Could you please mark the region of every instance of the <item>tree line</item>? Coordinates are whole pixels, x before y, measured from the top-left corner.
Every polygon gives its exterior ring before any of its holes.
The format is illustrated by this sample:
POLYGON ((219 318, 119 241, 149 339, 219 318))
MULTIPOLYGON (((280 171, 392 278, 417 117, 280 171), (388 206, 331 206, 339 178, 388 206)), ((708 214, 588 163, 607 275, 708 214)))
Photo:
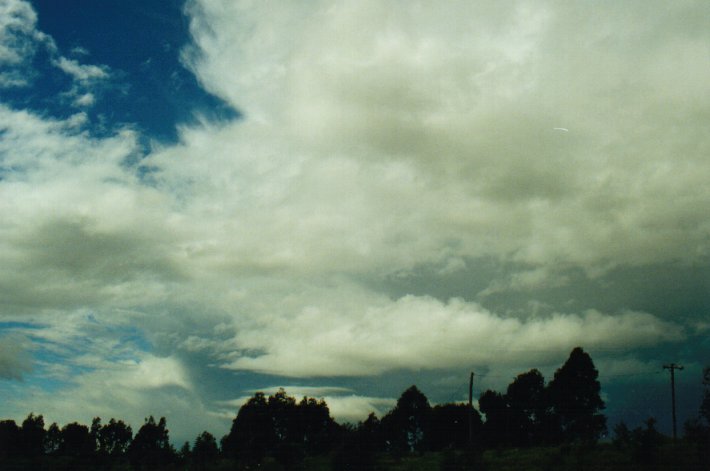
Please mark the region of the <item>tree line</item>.
MULTIPOLYGON (((414 385, 403 392, 392 409, 379 419, 374 413, 358 424, 338 424, 332 417, 325 401, 307 397, 299 401, 280 390, 270 396, 258 391, 239 409, 228 433, 219 440, 207 431, 201 433, 191 442, 176 450, 171 443, 165 418, 147 417, 135 435, 130 425, 112 418, 104 424, 97 416, 89 427, 75 422, 60 427, 54 422, 47 429, 42 415, 29 414, 19 426, 12 420, 0 420, 0 469, 105 469, 109 470, 206 469, 298 469, 308 456, 328 456, 333 470, 374 470, 379 456, 402 456, 447 450, 462 450, 474 461, 483 449, 546 446, 575 443, 593 444, 607 431, 598 373, 590 356, 580 348, 575 348, 547 385, 540 371, 534 369, 517 376, 504 392, 486 391, 479 396, 479 410, 460 403, 431 405, 426 396, 414 385)), ((698 418, 686 424, 686 434, 699 443, 710 444, 710 370, 706 369, 704 379, 704 397, 698 418)), ((660 437, 649 420, 645 429, 630 430, 623 423, 615 428, 615 445, 645 452, 643 447, 660 437)))

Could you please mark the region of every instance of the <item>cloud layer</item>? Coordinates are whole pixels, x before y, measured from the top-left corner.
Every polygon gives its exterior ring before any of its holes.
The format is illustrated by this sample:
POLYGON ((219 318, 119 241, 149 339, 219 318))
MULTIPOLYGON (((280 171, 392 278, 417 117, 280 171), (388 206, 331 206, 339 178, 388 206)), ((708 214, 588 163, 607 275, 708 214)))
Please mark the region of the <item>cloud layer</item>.
MULTIPOLYGON (((55 120, 0 104, 0 318, 10 333, 30 340, 0 348, 0 377, 13 380, 27 374, 33 357, 32 394, 7 410, 39 409, 53 380, 49 413, 66 420, 84 419, 79 404, 90 404, 98 414, 121 416, 122 409, 184 417, 175 427, 187 436, 199 413, 204 426, 226 427, 224 404, 252 391, 299 378, 304 383, 381 375, 394 371, 449 371, 477 367, 504 371, 559 364, 571 347, 581 344, 608 357, 623 351, 624 361, 610 362, 619 373, 656 361, 654 348, 690 341, 684 354, 692 362, 705 347, 694 343, 695 327, 708 310, 688 311, 683 318, 628 302, 614 303, 579 295, 594 282, 613 300, 634 283, 622 285, 613 278, 623 269, 641 283, 650 271, 668 268, 703 288, 710 254, 708 96, 710 34, 699 19, 710 14, 706 2, 625 2, 617 5, 550 2, 310 2, 303 4, 190 0, 186 6, 192 37, 181 57, 203 86, 243 113, 239 121, 181 126, 179 143, 143 148, 140 134, 119 124, 109 136, 93 136, 83 113, 55 120), (196 378, 219 378, 243 378, 240 392, 205 387, 196 378), (87 334, 102 340, 79 346, 87 334), (448 296, 440 295, 442 283, 453 286, 448 296)), ((36 47, 49 41, 37 28, 34 13, 27 2, 11 1, 0 16, 0 63, 26 67, 36 47)), ((110 66, 79 63, 56 52, 52 61, 76 83, 71 92, 79 105, 91 106, 91 84, 112 79, 110 66)), ((381 392, 349 390, 321 392, 338 416, 353 419, 370 407, 381 412, 392 401, 381 392)), ((9 75, 0 75, 0 86, 28 86, 9 75)))

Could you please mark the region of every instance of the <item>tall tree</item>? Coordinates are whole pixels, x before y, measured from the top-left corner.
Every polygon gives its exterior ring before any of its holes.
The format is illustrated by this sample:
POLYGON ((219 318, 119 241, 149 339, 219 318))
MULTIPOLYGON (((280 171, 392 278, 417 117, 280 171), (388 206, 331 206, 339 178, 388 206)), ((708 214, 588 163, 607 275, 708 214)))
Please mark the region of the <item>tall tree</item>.
POLYGON ((514 445, 521 446, 531 445, 541 441, 541 429, 546 417, 545 396, 545 388, 544 377, 536 368, 517 376, 513 382, 508 386, 505 398, 509 407, 510 422, 508 425, 514 445))
POLYGON ((710 367, 705 367, 703 370, 703 395, 699 413, 700 418, 705 421, 705 426, 710 426, 710 367))
POLYGON ((303 397, 297 406, 293 435, 297 441, 301 444, 306 452, 313 455, 327 452, 330 448, 333 442, 334 437, 337 433, 339 427, 330 415, 329 408, 324 400, 318 400, 314 398, 303 397))
POLYGON ((405 451, 409 452, 422 451, 426 448, 426 441, 428 437, 431 414, 431 407, 426 396, 414 385, 402 393, 395 406, 382 420, 382 429, 390 448, 395 451, 405 451))
POLYGON ((606 406, 600 396, 601 386, 598 380, 598 373, 590 356, 579 347, 575 347, 564 365, 556 371, 554 377, 548 386, 549 399, 552 413, 557 420, 561 437, 565 441, 596 441, 606 430, 606 417, 600 412, 606 406))
POLYGON ((154 417, 150 416, 139 430, 129 447, 128 452, 132 466, 136 469, 156 469, 172 462, 175 456, 175 452, 170 443, 169 438, 169 432, 166 426, 166 420, 162 416, 157 424, 154 417))
POLYGON ((207 431, 203 431, 195 440, 191 455, 191 460, 196 469, 201 470, 206 469, 208 465, 216 460, 219 454, 219 452, 215 437, 207 431))
POLYGON ((304 453, 315 454, 328 452, 339 427, 331 417, 326 401, 305 397, 298 403, 282 389, 267 398, 262 392, 258 392, 243 405, 239 410, 228 435, 222 439, 222 447, 224 455, 230 458, 235 458, 249 465, 258 463, 268 454, 283 462, 296 462, 302 459, 304 453))
POLYGON ((20 431, 20 449, 25 456, 32 457, 36 457, 42 455, 44 452, 44 443, 46 432, 44 428, 44 420, 42 415, 35 415, 31 412, 23 422, 20 431))
POLYGON ((479 408, 486 418, 482 428, 482 433, 484 444, 488 447, 493 447, 506 446, 511 444, 510 421, 511 423, 510 411, 505 396, 495 391, 487 390, 479 396, 479 408))
POLYGON ((263 392, 256 392, 245 404, 241 406, 233 422, 229 433, 222 441, 223 452, 226 456, 250 463, 259 463, 273 444, 276 439, 272 420, 267 399, 263 392))
POLYGON ((99 451, 104 454, 114 457, 120 456, 126 453, 131 443, 133 435, 131 427, 122 421, 111 418, 109 422, 103 425, 98 432, 99 451))
POLYGON ((53 422, 49 427, 45 436, 45 442, 44 447, 45 453, 50 455, 54 454, 58 452, 62 441, 62 433, 60 428, 56 422, 53 422))
POLYGON ((90 456, 95 452, 96 443, 94 439, 91 435, 88 427, 74 422, 64 426, 61 431, 61 442, 58 449, 58 454, 66 456, 70 456, 78 458, 85 458, 90 456))

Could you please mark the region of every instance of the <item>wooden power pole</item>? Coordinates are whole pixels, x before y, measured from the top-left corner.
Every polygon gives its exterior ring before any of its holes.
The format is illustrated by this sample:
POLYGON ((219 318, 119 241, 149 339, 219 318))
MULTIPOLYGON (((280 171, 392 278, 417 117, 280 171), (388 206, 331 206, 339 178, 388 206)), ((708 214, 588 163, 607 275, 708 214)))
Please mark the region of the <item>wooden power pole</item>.
POLYGON ((672 411, 673 440, 675 441, 677 437, 676 421, 675 390, 675 370, 683 370, 683 366, 673 363, 663 365, 663 368, 670 370, 671 385, 672 411))

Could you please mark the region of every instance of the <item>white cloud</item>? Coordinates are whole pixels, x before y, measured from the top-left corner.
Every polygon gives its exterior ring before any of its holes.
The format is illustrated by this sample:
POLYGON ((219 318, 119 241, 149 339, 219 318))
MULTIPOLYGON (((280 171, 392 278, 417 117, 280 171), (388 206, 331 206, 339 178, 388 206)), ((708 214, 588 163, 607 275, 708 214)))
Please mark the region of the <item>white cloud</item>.
POLYGON ((94 80, 109 78, 109 75, 105 67, 101 67, 94 65, 83 65, 78 63, 78 61, 64 57, 60 57, 55 61, 55 65, 61 70, 75 79, 81 82, 88 82, 94 80))
POLYGON ((505 365, 525 363, 536 359, 543 364, 578 345, 588 348, 637 347, 684 339, 684 334, 679 327, 644 313, 630 312, 612 315, 591 311, 581 314, 558 314, 545 318, 520 319, 500 317, 476 304, 454 299, 446 303, 427 297, 408 296, 393 302, 367 306, 350 311, 348 306, 309 306, 295 316, 266 320, 259 328, 242 329, 235 338, 236 348, 261 353, 240 355, 229 364, 231 368, 295 377, 376 375, 398 369, 448 369, 465 367, 469 365, 505 365))
MULTIPOLYGON (((258 177, 237 186, 260 196, 279 180, 279 207, 270 207, 269 197, 260 200, 260 208, 287 217, 293 239, 277 243, 291 254, 300 249, 313 255, 309 242, 299 239, 302 233, 332 255, 331 239, 339 240, 334 263, 342 263, 344 252, 399 264, 414 254, 424 261, 439 257, 446 240, 458 242, 457 254, 472 257, 493 254, 535 264, 575 263, 592 272, 600 267, 680 260, 686 262, 708 254, 707 226, 701 213, 710 200, 700 181, 710 173, 704 150, 708 144, 694 101, 707 102, 707 92, 697 81, 710 73, 692 34, 672 29, 666 42, 658 42, 653 29, 627 28, 628 5, 601 15, 596 7, 566 7, 549 2, 500 6, 492 3, 449 4, 309 3, 308 7, 192 1, 192 32, 200 49, 188 59, 205 86, 245 112, 247 123, 215 135, 217 143, 186 134, 186 140, 207 167, 251 172, 253 163, 277 165, 268 189, 258 177), (561 137, 551 127, 561 121, 576 132, 561 137), (651 73, 668 60, 676 64, 651 73), (365 241, 358 245, 352 238, 362 235, 365 241), (610 51, 603 41, 619 46, 610 51), (268 140, 264 148, 254 142, 268 140), (630 70, 629 57, 637 64, 630 70)), ((667 17, 667 10, 654 3, 645 12, 647 25, 667 17)), ((252 225, 262 235, 285 218, 252 225)), ((685 15, 698 4, 678 5, 673 15, 685 15)))
POLYGON ((341 423, 347 422, 354 423, 365 420, 370 413, 373 413, 380 418, 395 406, 397 399, 389 398, 362 396, 351 394, 353 395, 335 396, 327 396, 324 398, 329 407, 331 415, 335 420, 341 423))
POLYGON ((0 5, 0 65, 4 68, 0 73, 0 88, 17 87, 27 86, 30 82, 29 63, 34 55, 38 42, 45 42, 49 39, 35 29, 37 17, 32 7, 28 2, 21 0, 4 0, 0 5))
POLYGON ((92 106, 95 102, 95 97, 93 93, 85 93, 78 97, 74 100, 73 105, 79 107, 88 107, 92 106))

